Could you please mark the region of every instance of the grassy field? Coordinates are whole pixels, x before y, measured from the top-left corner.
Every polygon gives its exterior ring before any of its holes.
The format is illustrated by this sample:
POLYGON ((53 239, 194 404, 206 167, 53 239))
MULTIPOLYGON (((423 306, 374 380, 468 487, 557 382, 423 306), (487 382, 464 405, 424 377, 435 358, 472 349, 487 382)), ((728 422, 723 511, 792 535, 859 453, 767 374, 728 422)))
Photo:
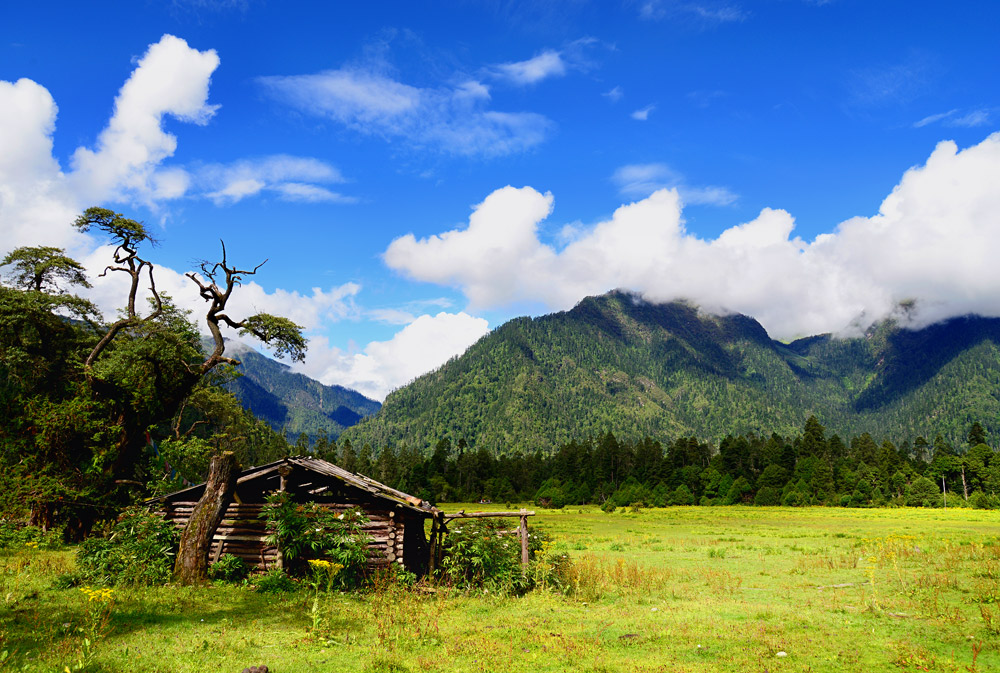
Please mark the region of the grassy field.
POLYGON ((227 672, 262 663, 275 673, 306 671, 383 671, 387 672, 532 671, 1000 671, 1000 513, 974 510, 874 510, 750 508, 677 508, 608 514, 588 507, 540 512, 532 521, 552 534, 551 552, 569 555, 574 563, 569 594, 540 590, 519 598, 489 594, 457 595, 444 590, 424 593, 390 587, 364 595, 313 596, 308 590, 270 596, 231 586, 114 590, 110 598, 52 586, 55 576, 72 569, 72 551, 7 550, 1 553, 0 670, 227 672))

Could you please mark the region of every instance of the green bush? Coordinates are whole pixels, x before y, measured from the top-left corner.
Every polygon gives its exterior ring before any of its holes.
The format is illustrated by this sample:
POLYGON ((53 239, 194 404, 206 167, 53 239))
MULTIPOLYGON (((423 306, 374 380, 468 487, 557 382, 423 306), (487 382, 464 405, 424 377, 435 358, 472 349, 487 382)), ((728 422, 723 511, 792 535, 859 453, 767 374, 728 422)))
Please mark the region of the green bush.
POLYGON ((254 581, 254 591, 261 593, 281 593, 294 591, 299 588, 299 584, 289 577, 285 572, 278 568, 272 568, 270 571, 257 577, 254 581))
POLYGON ((122 585, 130 586, 163 584, 170 580, 178 544, 179 535, 174 525, 160 516, 141 507, 131 507, 126 509, 101 537, 90 537, 80 545, 77 552, 77 564, 80 574, 88 583, 107 586, 122 585))
POLYGON ((677 506, 689 506, 694 504, 694 496, 690 490, 686 485, 682 484, 673 491, 670 497, 669 504, 677 506))
POLYGON ((209 567, 208 574, 210 579, 233 583, 241 582, 248 576, 250 569, 248 565, 239 557, 231 554, 223 554, 220 558, 209 567))
POLYGON ((975 509, 995 509, 1000 508, 1000 501, 995 494, 985 494, 980 491, 976 491, 969 496, 969 505, 975 509))
POLYGON ((906 501, 907 505, 921 507, 941 507, 943 500, 941 491, 935 482, 926 477, 921 477, 913 481, 913 482, 907 490, 906 501))
POLYGON ((25 525, 19 521, 1 520, 0 525, 0 549, 26 547, 45 549, 55 549, 63 546, 63 534, 62 529, 56 529, 45 531, 37 527, 25 525))
POLYGON ((758 506, 779 506, 781 499, 781 489, 779 488, 766 486, 759 489, 754 498, 754 504, 758 506))
MULTIPOLYGON (((497 593, 522 593, 532 588, 533 583, 530 574, 524 572, 522 568, 520 538, 515 534, 510 533, 510 523, 507 519, 480 519, 452 521, 444 543, 440 577, 463 589, 482 588, 497 593)), ((529 536, 529 555, 532 556, 549 544, 549 535, 537 529, 533 529, 529 536)))
POLYGON ((337 574, 337 580, 343 587, 354 587, 360 585, 364 580, 367 563, 367 551, 370 538, 362 528, 369 520, 356 508, 338 513, 331 509, 313 502, 301 504, 293 502, 287 492, 276 492, 268 496, 261 516, 266 519, 268 528, 272 532, 266 541, 281 550, 287 568, 294 574, 306 574, 308 559, 327 559, 342 566, 342 570, 337 574))

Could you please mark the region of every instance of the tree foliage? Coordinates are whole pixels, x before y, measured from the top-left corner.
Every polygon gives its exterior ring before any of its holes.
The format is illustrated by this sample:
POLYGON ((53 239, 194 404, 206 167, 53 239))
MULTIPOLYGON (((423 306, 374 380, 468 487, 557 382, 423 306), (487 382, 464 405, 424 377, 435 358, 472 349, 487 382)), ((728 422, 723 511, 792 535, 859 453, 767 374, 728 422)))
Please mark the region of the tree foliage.
MULTIPOLYGON (((696 436, 719 443, 728 435, 794 435, 813 414, 840 437, 857 437, 865 433, 896 442, 939 433, 952 444, 964 442, 972 421, 979 421, 987 437, 1000 429, 1000 319, 960 318, 919 330, 905 330, 890 322, 875 325, 861 338, 808 337, 788 344, 772 340, 757 322, 745 316, 710 316, 682 303, 654 305, 620 291, 582 300, 573 310, 535 318, 519 318, 502 325, 444 366, 389 394, 381 412, 344 432, 357 445, 410 444, 428 451, 442 435, 465 437, 470 446, 497 453, 547 451, 573 440, 612 431, 621 438, 696 436)), ((827 450, 807 432, 803 439, 813 454, 827 450)))
POLYGON ((278 457, 287 453, 287 446, 274 432, 254 420, 217 384, 226 378, 212 375, 216 369, 239 361, 224 356, 225 345, 218 323, 237 329, 246 328, 280 354, 302 359, 306 344, 295 324, 276 316, 256 315, 247 323, 224 314, 226 302, 247 272, 230 267, 225 257, 211 269, 226 272, 220 282, 207 286, 193 277, 209 304, 205 319, 215 347, 207 356, 192 317, 156 288, 153 264, 142 250, 154 242, 145 225, 105 208, 89 208, 73 222, 78 229, 109 237, 113 246, 112 259, 99 275, 124 274, 130 279, 118 318, 107 324, 88 300, 69 293, 67 286, 89 287, 83 267, 56 248, 41 246, 20 248, 7 255, 3 264, 12 268, 0 290, 0 411, 7 419, 0 426, 0 507, 6 515, 26 515, 44 528, 65 520, 70 536, 82 536, 95 519, 114 515, 119 507, 147 494, 146 484, 181 467, 198 480, 211 452, 236 449, 240 460, 278 457), (151 455, 149 439, 167 439, 164 455, 151 455))

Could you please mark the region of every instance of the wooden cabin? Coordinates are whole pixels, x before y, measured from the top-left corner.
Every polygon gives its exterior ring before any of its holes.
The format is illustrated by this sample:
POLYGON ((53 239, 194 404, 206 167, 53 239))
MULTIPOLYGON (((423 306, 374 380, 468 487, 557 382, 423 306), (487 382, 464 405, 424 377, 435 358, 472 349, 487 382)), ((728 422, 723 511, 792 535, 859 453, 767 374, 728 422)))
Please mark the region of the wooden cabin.
MULTIPOLYGON (((369 568, 377 568, 396 563, 420 576, 427 573, 430 554, 429 544, 424 532, 425 520, 441 513, 428 503, 361 475, 349 472, 329 462, 314 457, 290 457, 265 465, 244 470, 239 474, 234 495, 214 536, 210 554, 211 562, 226 553, 236 555, 255 568, 267 569, 280 564, 278 550, 264 542, 267 535, 265 520, 260 517, 266 494, 282 490, 289 492, 294 501, 305 503, 312 501, 336 511, 359 507, 370 521, 364 528, 371 538, 369 546, 369 568)), ((158 498, 164 516, 181 529, 185 526, 195 505, 203 495, 205 487, 204 483, 158 498)))

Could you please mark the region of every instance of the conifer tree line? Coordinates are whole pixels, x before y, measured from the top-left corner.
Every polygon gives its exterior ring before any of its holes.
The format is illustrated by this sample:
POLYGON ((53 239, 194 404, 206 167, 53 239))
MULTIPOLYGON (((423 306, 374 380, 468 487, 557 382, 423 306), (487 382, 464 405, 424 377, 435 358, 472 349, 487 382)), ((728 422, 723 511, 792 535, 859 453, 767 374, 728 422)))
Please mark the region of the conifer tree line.
POLYGON ((567 505, 600 504, 604 509, 677 505, 841 506, 850 507, 908 506, 1000 508, 1000 455, 990 446, 979 422, 970 427, 965 445, 955 448, 939 435, 930 443, 922 436, 897 446, 888 440, 878 443, 867 433, 843 441, 837 434, 828 435, 816 417, 810 417, 796 437, 748 435, 728 436, 716 446, 693 437, 682 437, 664 444, 648 437, 638 441, 620 440, 612 434, 565 443, 550 454, 539 452, 496 456, 484 449, 471 450, 462 438, 454 446, 447 436, 438 441, 429 456, 411 447, 373 449, 368 443, 357 450, 347 438, 339 444, 321 435, 310 449, 304 436, 296 447, 340 465, 432 502, 535 502, 538 506, 559 508, 567 505))

